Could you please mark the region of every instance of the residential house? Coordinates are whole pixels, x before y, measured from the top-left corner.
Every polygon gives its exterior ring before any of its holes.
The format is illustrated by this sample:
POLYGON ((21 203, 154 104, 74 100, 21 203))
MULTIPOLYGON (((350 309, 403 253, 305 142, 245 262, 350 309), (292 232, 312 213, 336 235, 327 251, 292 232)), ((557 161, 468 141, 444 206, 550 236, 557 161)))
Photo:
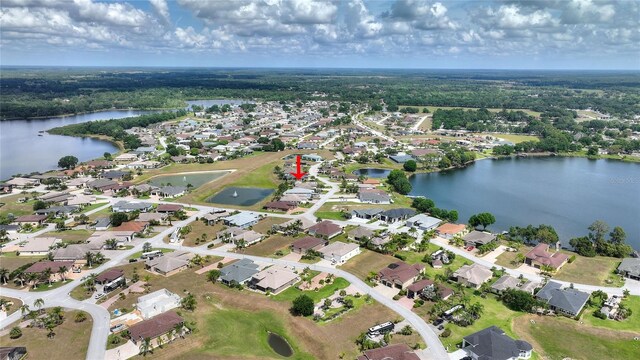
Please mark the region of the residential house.
POLYGON ((461 237, 468 233, 466 225, 462 224, 445 223, 441 225, 436 229, 436 233, 441 237, 445 239, 451 239, 455 237, 461 237))
POLYGON ((424 270, 424 265, 418 264, 410 265, 402 261, 398 261, 389 265, 378 272, 378 279, 383 284, 390 287, 395 287, 400 289, 404 289, 417 280, 424 270))
POLYGON ((158 196, 162 198, 172 198, 179 197, 185 194, 187 190, 187 187, 179 186, 164 186, 152 190, 150 194, 158 196))
POLYGON ((145 268, 150 271, 154 272, 167 277, 175 274, 188 268, 191 259, 194 255, 188 252, 175 251, 175 252, 165 254, 162 256, 147 260, 145 264, 145 268))
POLYGON ((40 179, 28 178, 16 177, 9 180, 4 183, 12 186, 18 189, 22 189, 34 187, 39 185, 40 183, 40 179))
MULTIPOLYGON (((161 336, 168 334, 180 325, 184 323, 183 319, 173 311, 169 311, 153 317, 130 326, 128 330, 129 332, 131 341, 138 347, 144 340, 148 338, 154 341, 161 336)), ((152 342, 151 346, 155 345, 152 342)))
POLYGON ((46 221, 47 217, 46 215, 23 215, 25 216, 20 216, 16 218, 13 222, 16 223, 22 227, 28 224, 33 225, 31 226, 36 227, 40 226, 46 221))
POLYGON ((590 297, 590 293, 571 288, 562 288, 562 284, 550 280, 543 288, 538 291, 536 298, 547 303, 550 309, 562 314, 572 317, 577 317, 585 306, 590 297))
POLYGON ((286 190, 283 194, 284 195, 296 195, 301 198, 304 199, 308 200, 310 199, 314 196, 315 192, 314 190, 305 188, 303 187, 294 187, 294 188, 286 190))
POLYGON ((429 216, 425 214, 418 214, 406 220, 406 225, 411 228, 412 227, 426 232, 436 228, 442 221, 442 220, 429 216))
POLYGON ((48 255, 52 247, 61 242, 61 239, 53 237, 37 237, 28 239, 23 243, 19 246, 19 256, 44 256, 48 255))
POLYGON ((179 204, 159 204, 156 210, 159 213, 163 213, 172 214, 181 211, 183 208, 183 206, 179 204))
POLYGON ((26 347, 22 346, 4 346, 0 348, 0 360, 21 360, 26 359, 27 355, 27 351, 26 347))
POLYGON ((356 209, 352 210, 351 215, 353 217, 364 219, 368 220, 377 218, 379 214, 383 212, 385 210, 381 209, 372 208, 370 209, 356 209))
POLYGON ((126 201, 122 200, 124 201, 119 201, 115 204, 112 207, 113 212, 123 212, 127 213, 137 211, 141 212, 145 212, 149 211, 154 208, 152 203, 133 201, 126 201))
POLYGON ((307 253, 310 250, 318 250, 323 247, 329 244, 329 241, 325 239, 314 237, 310 237, 308 236, 301 239, 294 241, 290 246, 292 251, 296 253, 303 254, 307 253))
POLYGON ((220 269, 221 275, 219 279, 224 284, 229 286, 233 284, 244 284, 252 278, 256 274, 259 272, 259 266, 250 259, 241 259, 226 266, 220 269))
POLYGON ((299 281, 299 276, 289 269, 278 266, 272 266, 263 270, 253 276, 249 283, 250 287, 257 290, 274 294, 276 294, 282 291, 299 281))
POLYGON ((378 216, 381 220, 390 223, 394 223, 400 221, 406 220, 416 214, 415 210, 407 208, 394 208, 396 209, 391 209, 381 212, 378 216))
POLYGON ((323 237, 330 239, 342 233, 342 228, 338 225, 328 220, 324 220, 310 227, 307 231, 309 235, 323 237))
POLYGON ((559 269, 568 261, 569 257, 565 254, 558 251, 552 252, 549 251, 549 244, 544 243, 540 243, 537 245, 525 255, 525 261, 527 264, 536 268, 541 268, 544 266, 549 266, 555 270, 559 269))
POLYGON ((471 265, 464 265, 454 272, 453 275, 457 282, 469 287, 476 289, 480 288, 481 285, 491 279, 493 275, 492 271, 481 265, 475 263, 471 265))
POLYGON ((446 300, 450 298, 454 294, 453 290, 441 284, 435 284, 432 280, 426 279, 422 279, 412 284, 407 287, 407 298, 424 297, 423 292, 428 289, 431 289, 435 287, 439 298, 442 300, 446 300))
POLYGON ((471 359, 496 360, 508 360, 527 359, 531 358, 533 349, 531 345, 527 342, 522 340, 515 340, 506 335, 503 330, 495 326, 491 326, 482 330, 464 337, 462 343, 462 348, 468 355, 471 359))
POLYGON ((496 239, 496 235, 489 233, 474 230, 462 237, 466 246, 472 246, 477 247, 488 244, 496 239))
POLYGON ((36 215, 41 215, 57 217, 62 217, 67 216, 79 209, 79 206, 65 205, 62 206, 52 206, 48 208, 40 209, 35 211, 36 215))
POLYGON ((382 204, 391 204, 391 198, 388 193, 383 190, 379 189, 360 189, 357 196, 359 200, 363 203, 382 204))
POLYGON ((149 319, 180 306, 181 301, 181 297, 164 288, 142 296, 137 299, 136 308, 140 313, 143 319, 149 319))
POLYGON ((500 294, 507 290, 512 289, 519 290, 520 280, 512 276, 506 274, 501 277, 495 282, 491 286, 491 291, 497 294, 500 294))
POLYGON ((117 227, 113 227, 111 230, 114 232, 132 232, 133 234, 140 235, 144 234, 148 229, 148 222, 142 221, 128 221, 123 223, 117 227))
POLYGON ((323 256, 324 259, 333 263, 331 264, 343 264, 347 261, 361 252, 358 244, 352 243, 347 243, 336 241, 318 250, 323 256))
POLYGON ((357 360, 420 360, 420 358, 406 343, 402 343, 364 351, 363 355, 358 356, 357 360))
POLYGON ((288 202, 282 201, 273 201, 265 204, 263 208, 267 210, 274 210, 287 212, 297 207, 295 203, 288 202))
POLYGON ((362 226, 358 226, 347 233, 349 239, 351 240, 358 241, 365 238, 370 239, 374 236, 375 232, 371 229, 362 226))
POLYGON ((96 254, 99 251, 90 244, 72 244, 56 249, 53 255, 53 261, 68 261, 72 262, 76 266, 81 266, 87 264, 86 255, 88 253, 96 254))
POLYGON ((87 183, 86 184, 87 188, 95 190, 104 192, 105 191, 113 189, 119 186, 119 183, 116 181, 105 179, 96 179, 98 180, 91 181, 87 183))
POLYGON ((164 213, 142 213, 138 216, 137 220, 150 223, 155 222, 162 225, 168 223, 168 214, 164 213))
POLYGON ((233 215, 223 218, 225 225, 229 226, 233 226, 237 227, 246 228, 257 224, 262 217, 259 213, 249 212, 243 211, 233 215))
POLYGON ((124 271, 120 269, 118 269, 113 268, 105 271, 98 275, 95 280, 96 283, 101 285, 113 282, 124 278, 124 271))
POLYGON ((29 274, 33 273, 37 274, 41 274, 48 269, 52 272, 50 278, 52 281, 63 280, 59 273, 59 270, 64 267, 69 271, 71 271, 74 265, 74 263, 70 261, 56 261, 42 260, 34 263, 26 269, 24 271, 25 274, 29 274))
POLYGON ((640 280, 640 258, 624 258, 619 266, 618 265, 617 272, 627 278, 635 280, 640 280))

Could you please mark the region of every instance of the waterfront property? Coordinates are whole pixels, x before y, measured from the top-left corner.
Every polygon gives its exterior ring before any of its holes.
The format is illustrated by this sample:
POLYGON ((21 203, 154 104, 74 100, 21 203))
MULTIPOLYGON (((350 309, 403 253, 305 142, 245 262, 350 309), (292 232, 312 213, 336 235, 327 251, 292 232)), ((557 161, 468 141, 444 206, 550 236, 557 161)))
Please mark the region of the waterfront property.
POLYGON ((547 303, 550 309, 558 313, 572 317, 578 316, 586 304, 591 294, 572 288, 563 288, 561 284, 550 280, 536 295, 538 299, 547 303))
POLYGON ((272 189, 255 188, 227 187, 213 196, 207 199, 207 202, 227 205, 248 206, 254 205, 272 194, 274 190, 272 189))

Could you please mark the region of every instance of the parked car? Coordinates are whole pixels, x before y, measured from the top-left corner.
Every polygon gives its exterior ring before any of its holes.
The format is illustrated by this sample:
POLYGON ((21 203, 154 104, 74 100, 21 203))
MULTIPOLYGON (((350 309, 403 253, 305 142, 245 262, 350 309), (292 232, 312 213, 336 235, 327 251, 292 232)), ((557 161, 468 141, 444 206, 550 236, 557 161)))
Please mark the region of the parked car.
POLYGON ((95 295, 95 297, 94 295, 95 299, 99 299, 105 296, 105 294, 103 293, 99 293, 95 295))
POLYGON ((473 246, 469 246, 465 249, 468 251, 471 251, 475 249, 475 247, 473 246))
POLYGON ((437 318, 439 319, 436 319, 433 323, 434 326, 438 326, 442 324, 444 321, 445 320, 441 318, 437 318))
POLYGON ((438 330, 444 330, 444 325, 440 325, 439 327, 438 325, 438 330))

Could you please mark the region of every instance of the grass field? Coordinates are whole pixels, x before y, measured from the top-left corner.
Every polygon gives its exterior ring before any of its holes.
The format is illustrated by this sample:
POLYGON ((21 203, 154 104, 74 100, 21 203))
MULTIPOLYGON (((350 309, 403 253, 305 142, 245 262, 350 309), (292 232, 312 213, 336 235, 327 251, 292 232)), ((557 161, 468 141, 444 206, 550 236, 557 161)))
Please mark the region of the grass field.
POLYGON ((295 239, 291 237, 284 236, 280 234, 274 234, 259 243, 250 246, 244 249, 244 253, 251 255, 262 256, 273 256, 279 250, 283 250, 289 247, 289 246, 295 239))
POLYGON ((91 235, 94 232, 92 231, 81 229, 76 230, 54 231, 42 234, 40 237, 53 237, 62 239, 63 242, 68 243, 78 243, 86 241, 91 235))
POLYGON ((273 225, 278 225, 283 223, 289 220, 289 219, 284 218, 270 217, 266 217, 258 222, 257 224, 252 226, 252 230, 253 230, 260 233, 265 234, 271 229, 273 225))
POLYGON ((27 328, 22 329, 23 335, 17 339, 10 339, 8 335, 2 336, 0 339, 1 346, 25 346, 28 352, 27 357, 31 359, 63 360, 82 359, 86 358, 89 340, 91 334, 92 320, 91 316, 87 313, 87 319, 81 323, 74 322, 74 318, 77 311, 69 311, 64 313, 64 323, 54 329, 55 335, 53 339, 47 338, 47 329, 27 328))
POLYGON ((88 217, 90 221, 94 221, 99 218, 109 217, 111 214, 110 207, 103 209, 94 213, 90 215, 88 215, 88 217))
POLYGON ((225 227, 220 223, 210 226, 206 224, 202 221, 192 221, 189 225, 192 229, 190 233, 189 233, 184 236, 183 245, 186 246, 197 246, 203 243, 197 244, 196 245, 196 241, 199 237, 202 241, 202 235, 206 233, 206 241, 209 242, 215 239, 217 232, 221 231, 225 227))
MULTIPOLYGON (((617 286, 622 286, 623 282, 618 274, 614 274, 615 270, 620 263, 620 259, 600 256, 590 258, 577 255, 574 262, 565 264, 554 276, 554 278, 570 282, 594 285, 617 286)), ((574 253, 565 252, 571 257, 574 253)))
MULTIPOLYGON (((431 113, 435 112, 435 110, 440 109, 446 110, 455 109, 476 110, 480 108, 455 107, 439 106, 426 106, 431 113)), ((541 113, 536 111, 525 109, 507 109, 507 111, 511 110, 515 111, 520 110, 530 115, 536 117, 540 117, 541 113)), ((419 109, 421 114, 425 106, 400 106, 400 108, 410 107, 419 109)), ((499 112, 503 109, 497 108, 488 108, 486 109, 492 112, 499 112)))
POLYGON ((516 143, 520 143, 526 141, 539 141, 539 137, 527 135, 513 134, 491 133, 482 133, 479 135, 488 135, 499 138, 516 143))
POLYGON ((516 259, 518 253, 524 255, 533 248, 529 246, 520 245, 517 252, 510 252, 506 251, 501 254, 497 257, 495 262, 496 266, 513 269, 518 267, 523 263, 513 263, 516 259))
POLYGON ((614 331, 606 329, 585 326, 574 320, 562 317, 547 317, 531 315, 526 315, 514 319, 514 331, 521 338, 531 343, 534 349, 546 359, 557 360, 568 358, 589 360, 614 359, 634 359, 640 352, 640 342, 633 340, 634 333, 623 331, 614 331))
POLYGON ((17 203, 18 199, 26 197, 30 198, 28 194, 23 194, 21 193, 0 198, 0 204, 4 204, 0 208, 0 214, 7 214, 11 213, 15 216, 19 216, 26 215, 33 213, 33 204, 36 200, 30 200, 24 203, 17 203))
POLYGON ((97 203, 89 205, 82 209, 82 212, 85 213, 101 207, 107 204, 109 202, 100 202, 98 203, 97 203))
POLYGON ((291 287, 280 293, 271 297, 274 299, 280 301, 292 301, 300 295, 305 294, 312 298, 316 303, 325 298, 332 295, 337 291, 345 288, 349 286, 349 282, 342 278, 335 278, 332 283, 321 288, 316 291, 304 291, 300 290, 296 287, 291 287))
POLYGON ((41 256, 16 256, 14 251, 11 253, 4 253, 0 258, 0 267, 7 268, 10 272, 22 266, 27 264, 36 262, 45 257, 41 256))
POLYGON ((391 263, 400 260, 391 256, 385 255, 363 248, 361 253, 348 261, 348 262, 340 267, 341 269, 351 273, 364 281, 368 276, 370 272, 377 272, 391 263))

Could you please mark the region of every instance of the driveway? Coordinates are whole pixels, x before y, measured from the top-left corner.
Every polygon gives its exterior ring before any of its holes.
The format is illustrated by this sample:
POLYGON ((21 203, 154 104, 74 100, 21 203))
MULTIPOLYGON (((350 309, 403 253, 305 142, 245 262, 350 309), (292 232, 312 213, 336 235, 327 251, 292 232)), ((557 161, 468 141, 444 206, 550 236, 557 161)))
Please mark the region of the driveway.
POLYGON ((507 247, 503 245, 499 245, 496 249, 488 253, 481 257, 484 260, 489 262, 494 263, 497 261, 497 257, 506 251, 507 247))
POLYGON ((391 299, 400 292, 400 289, 389 287, 385 285, 381 284, 377 284, 373 289, 389 299, 391 299))
POLYGON ((401 305, 409 310, 411 310, 413 309, 414 301, 413 299, 409 299, 408 297, 404 296, 405 297, 401 297, 397 302, 401 305))
POLYGON ((118 347, 113 349, 107 350, 105 356, 105 360, 118 360, 127 359, 135 356, 139 354, 139 347, 134 344, 130 339, 124 344, 118 347))

